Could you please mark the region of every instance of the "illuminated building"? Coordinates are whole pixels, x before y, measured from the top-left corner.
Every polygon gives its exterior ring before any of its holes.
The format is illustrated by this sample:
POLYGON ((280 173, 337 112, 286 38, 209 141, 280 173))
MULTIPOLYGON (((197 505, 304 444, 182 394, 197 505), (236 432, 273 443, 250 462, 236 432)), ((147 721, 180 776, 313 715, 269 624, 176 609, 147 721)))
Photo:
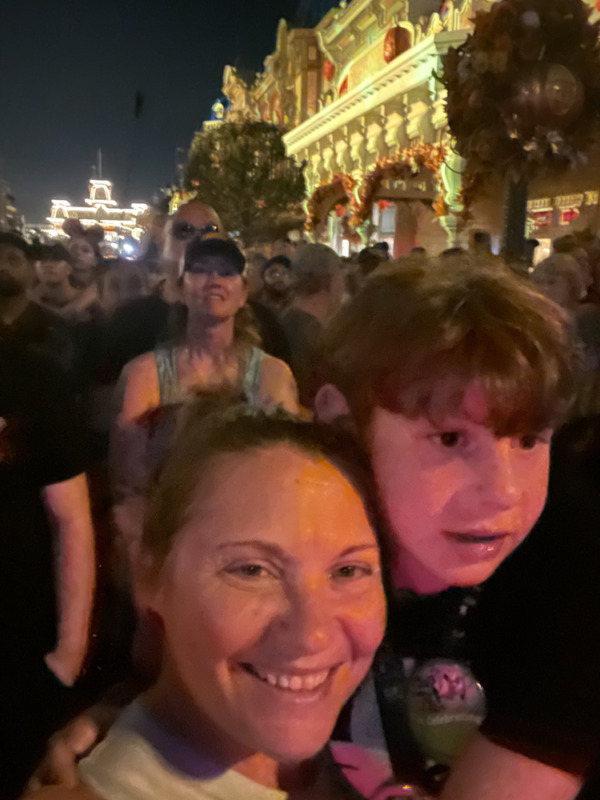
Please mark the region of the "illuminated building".
POLYGON ((89 183, 89 195, 82 206, 73 206, 69 201, 62 199, 53 199, 50 216, 46 219, 50 226, 43 231, 48 235, 54 237, 64 236, 63 225, 67 219, 78 219, 84 227, 99 225, 105 230, 105 241, 110 245, 116 244, 122 237, 130 236, 139 239, 143 231, 144 216, 149 211, 149 205, 142 203, 132 203, 129 208, 121 208, 112 197, 112 184, 109 180, 91 179, 89 183))
MULTIPOLYGON (((307 197, 307 230, 314 239, 327 242, 346 253, 371 241, 387 240, 396 255, 407 253, 417 244, 434 253, 456 242, 462 205, 460 199, 462 160, 453 151, 445 111, 445 88, 434 78, 442 70, 441 57, 449 48, 459 46, 471 29, 475 12, 489 10, 493 0, 353 0, 329 11, 313 29, 289 29, 284 20, 279 25, 275 52, 266 58, 264 72, 250 85, 231 67, 225 67, 223 91, 231 103, 226 119, 236 122, 261 119, 283 126, 288 154, 306 165, 307 197)), ((540 181, 530 187, 530 232, 551 237, 566 232, 576 219, 600 222, 598 200, 600 170, 588 167, 578 175, 574 172, 553 181, 554 191, 540 181), (552 223, 544 228, 538 222, 552 223)), ((477 205, 471 227, 487 229, 498 239, 503 225, 502 185, 498 186, 477 205)), ((597 19, 600 7, 595 0, 586 0, 597 19)))
POLYGON ((7 183, 0 181, 0 231, 21 231, 23 227, 23 217, 18 211, 15 205, 15 200, 7 183))

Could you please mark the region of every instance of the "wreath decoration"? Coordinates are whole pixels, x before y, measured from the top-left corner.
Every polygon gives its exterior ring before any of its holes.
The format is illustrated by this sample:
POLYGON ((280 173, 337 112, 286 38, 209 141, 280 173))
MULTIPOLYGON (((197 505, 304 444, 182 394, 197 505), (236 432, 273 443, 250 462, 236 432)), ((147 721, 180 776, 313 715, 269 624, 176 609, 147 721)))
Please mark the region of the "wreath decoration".
MULTIPOLYGON (((441 164, 445 161, 446 149, 442 144, 415 144, 401 150, 394 157, 385 157, 378 160, 375 168, 366 175, 358 191, 351 199, 352 215, 350 221, 350 226, 357 229, 371 214, 377 191, 382 180, 387 179, 397 179, 406 180, 416 177, 424 167, 438 177, 441 164)), ((446 207, 443 198, 443 193, 440 187, 440 194, 434 204, 434 209, 438 215, 444 215, 446 207)))
POLYGON ((487 12, 479 12, 474 19, 474 30, 460 47, 450 49, 442 59, 443 75, 439 78, 448 91, 446 107, 449 127, 456 141, 457 152, 467 160, 463 184, 463 199, 467 210, 486 179, 494 172, 504 173, 516 180, 529 180, 535 175, 559 170, 586 161, 586 152, 592 140, 600 114, 600 62, 599 23, 589 23, 590 9, 580 0, 500 0, 487 12))
POLYGON ((318 211, 323 201, 332 190, 341 186, 348 198, 352 198, 356 182, 350 175, 343 173, 337 173, 329 179, 321 183, 315 190, 309 199, 306 205, 306 209, 307 215, 305 223, 305 229, 309 234, 314 232, 320 223, 321 219, 318 211))

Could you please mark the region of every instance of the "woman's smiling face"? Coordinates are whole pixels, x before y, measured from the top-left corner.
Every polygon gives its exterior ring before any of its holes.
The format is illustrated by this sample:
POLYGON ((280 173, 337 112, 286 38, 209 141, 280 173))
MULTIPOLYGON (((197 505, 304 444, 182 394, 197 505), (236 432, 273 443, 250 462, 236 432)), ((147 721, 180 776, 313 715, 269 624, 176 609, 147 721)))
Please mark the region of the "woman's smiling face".
POLYGON ((210 479, 199 489, 158 577, 145 583, 140 593, 142 602, 161 618, 164 627, 165 657, 159 693, 191 716, 186 729, 217 743, 221 754, 238 757, 259 751, 279 761, 294 762, 312 756, 327 743, 341 708, 363 679, 384 633, 385 611, 377 543, 359 495, 342 473, 325 459, 309 456, 292 445, 279 444, 252 451, 215 457, 210 479))

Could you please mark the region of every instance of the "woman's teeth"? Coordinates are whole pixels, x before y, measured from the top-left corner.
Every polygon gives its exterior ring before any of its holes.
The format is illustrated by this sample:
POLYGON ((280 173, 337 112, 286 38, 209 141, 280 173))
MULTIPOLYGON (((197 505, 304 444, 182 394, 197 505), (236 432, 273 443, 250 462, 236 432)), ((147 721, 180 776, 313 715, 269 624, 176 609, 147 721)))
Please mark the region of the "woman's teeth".
POLYGON ((330 669, 311 674, 301 675, 293 675, 279 674, 268 672, 264 672, 252 667, 251 672, 257 677, 271 686, 286 690, 299 692, 304 691, 311 691, 322 685, 327 679, 331 671, 330 669))

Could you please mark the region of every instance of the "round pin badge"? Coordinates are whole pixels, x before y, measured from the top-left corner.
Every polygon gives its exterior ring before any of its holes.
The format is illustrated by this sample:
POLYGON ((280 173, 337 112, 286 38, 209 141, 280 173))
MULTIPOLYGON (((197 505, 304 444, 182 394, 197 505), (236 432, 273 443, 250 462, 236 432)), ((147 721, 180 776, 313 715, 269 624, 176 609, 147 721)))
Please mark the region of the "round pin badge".
POLYGON ((409 678, 407 689, 407 709, 412 733, 428 759, 438 764, 449 766, 464 749, 483 721, 486 714, 486 703, 484 691, 467 664, 445 659, 435 659, 417 665, 409 678))

